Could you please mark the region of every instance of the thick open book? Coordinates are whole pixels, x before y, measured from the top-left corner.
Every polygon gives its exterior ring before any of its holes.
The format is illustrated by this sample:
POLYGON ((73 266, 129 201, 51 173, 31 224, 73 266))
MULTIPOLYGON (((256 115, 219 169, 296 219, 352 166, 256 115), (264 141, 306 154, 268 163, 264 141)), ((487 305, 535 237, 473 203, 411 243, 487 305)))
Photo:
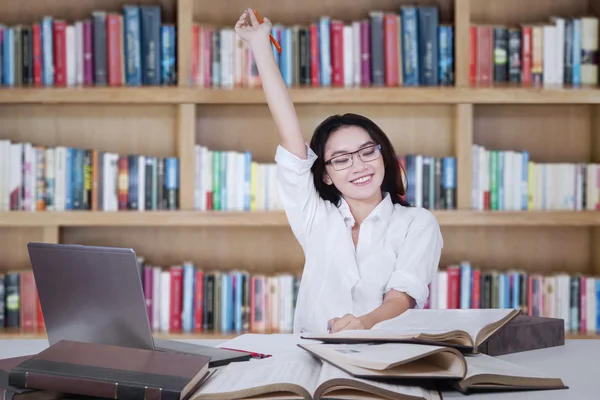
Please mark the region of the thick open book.
POLYGON ((377 324, 369 330, 350 330, 342 331, 331 334, 304 334, 301 338, 318 340, 328 343, 355 343, 378 342, 411 342, 455 347, 466 353, 478 353, 479 346, 504 325, 508 323, 519 314, 519 310, 513 309, 410 309, 397 317, 377 324))
POLYGON ((391 379, 397 382, 420 379, 445 380, 461 392, 484 389, 504 390, 527 389, 555 389, 566 388, 561 379, 546 376, 523 367, 482 354, 472 355, 464 355, 454 348, 439 346, 403 343, 366 344, 299 344, 298 346, 320 359, 331 364, 354 377, 368 379, 391 379))
POLYGON ((232 363, 218 370, 214 374, 189 400, 212 399, 245 399, 249 398, 288 399, 320 399, 324 397, 331 399, 351 399, 356 398, 402 400, 440 400, 439 391, 427 388, 432 382, 423 381, 423 385, 406 385, 398 383, 388 383, 355 378, 330 364, 319 360, 308 353, 292 353, 271 358, 240 363, 232 363))

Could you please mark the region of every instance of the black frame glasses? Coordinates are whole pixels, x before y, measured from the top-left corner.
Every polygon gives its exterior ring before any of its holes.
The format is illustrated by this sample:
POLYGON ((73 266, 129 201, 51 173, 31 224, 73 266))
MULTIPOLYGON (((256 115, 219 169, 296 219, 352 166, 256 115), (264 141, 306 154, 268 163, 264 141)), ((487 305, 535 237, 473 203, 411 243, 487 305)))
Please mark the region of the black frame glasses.
POLYGON ((381 156, 381 145, 377 144, 373 144, 359 149, 353 152, 350 152, 337 155, 324 162, 325 165, 330 165, 337 171, 343 170, 349 168, 353 166, 354 160, 354 155, 357 154, 361 161, 365 162, 369 162, 373 161, 377 159, 381 156), (336 168, 335 160, 346 156, 350 156, 350 164, 342 167, 338 166, 336 168), (365 155, 367 151, 372 150, 370 149, 375 149, 375 155, 371 158, 365 155))

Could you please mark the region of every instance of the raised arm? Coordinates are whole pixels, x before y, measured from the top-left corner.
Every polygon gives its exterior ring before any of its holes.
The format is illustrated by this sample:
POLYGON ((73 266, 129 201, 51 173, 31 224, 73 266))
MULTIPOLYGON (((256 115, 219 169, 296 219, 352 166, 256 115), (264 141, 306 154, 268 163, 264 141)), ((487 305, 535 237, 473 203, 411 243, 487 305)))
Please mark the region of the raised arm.
POLYGON ((248 43, 253 53, 269 108, 279 133, 281 146, 301 159, 307 159, 305 143, 295 109, 274 57, 269 36, 272 24, 266 17, 261 25, 251 9, 247 9, 241 15, 235 26, 236 33, 248 43))

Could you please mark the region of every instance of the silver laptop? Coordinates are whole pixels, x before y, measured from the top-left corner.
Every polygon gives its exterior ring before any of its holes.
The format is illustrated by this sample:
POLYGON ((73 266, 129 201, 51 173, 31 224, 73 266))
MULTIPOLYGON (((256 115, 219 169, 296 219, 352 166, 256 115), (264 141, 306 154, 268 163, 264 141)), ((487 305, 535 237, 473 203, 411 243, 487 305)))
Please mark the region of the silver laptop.
POLYGON ((136 255, 133 249, 44 243, 28 243, 28 250, 50 345, 63 340, 97 343, 152 350, 209 356, 211 360, 208 366, 215 367, 237 361, 245 361, 251 358, 250 353, 229 350, 166 339, 154 338, 150 327, 136 255))

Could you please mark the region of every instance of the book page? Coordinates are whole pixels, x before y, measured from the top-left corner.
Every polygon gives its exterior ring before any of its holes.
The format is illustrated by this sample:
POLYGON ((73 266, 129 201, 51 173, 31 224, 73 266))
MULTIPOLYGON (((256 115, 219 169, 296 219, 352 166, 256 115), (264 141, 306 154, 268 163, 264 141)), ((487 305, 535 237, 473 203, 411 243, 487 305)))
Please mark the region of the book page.
POLYGON ((420 344, 402 343, 366 343, 362 344, 310 344, 305 346, 309 349, 312 349, 324 355, 328 355, 334 358, 359 367, 380 370, 384 370, 396 365, 402 364, 411 360, 421 358, 435 351, 444 348, 439 346, 420 344))
POLYGON ((373 326, 372 330, 383 333, 396 332, 401 335, 425 333, 426 334, 440 334, 456 330, 465 330, 475 342, 478 332, 489 324, 505 319, 514 309, 410 309, 399 316, 392 319, 381 322, 373 326))
POLYGON ((548 377, 538 372, 519 365, 515 364, 493 357, 483 354, 476 355, 466 355, 465 359, 467 363, 467 373, 464 379, 477 375, 481 375, 485 374, 512 377, 535 378, 548 378, 548 377))
POLYGON ((309 344, 314 344, 314 340, 302 339, 299 334, 243 334, 218 345, 219 348, 227 348, 277 356, 293 353, 299 354, 305 352, 296 345, 304 343, 309 344))
MULTIPOLYGON (((350 375, 326 362, 323 362, 317 384, 317 389, 322 385, 327 385, 327 383, 333 380, 345 380, 339 386, 340 389, 344 389, 356 387, 363 387, 363 393, 376 393, 389 392, 406 396, 413 396, 416 398, 422 398, 428 400, 440 399, 438 392, 434 390, 430 390, 422 386, 410 385, 404 385, 374 380, 370 380, 355 378, 350 375), (360 383, 359 385, 347 384, 354 382, 360 383)), ((318 390, 321 398, 323 395, 332 392, 329 388, 324 390, 318 390)))
MULTIPOLYGON (((306 394, 312 394, 316 385, 321 367, 321 362, 305 352, 300 354, 292 354, 258 360, 252 360, 245 362, 235 362, 218 369, 212 377, 192 396, 190 400, 216 397, 225 399, 232 398, 235 392, 245 397, 250 395, 247 391, 269 385, 280 388, 284 385, 292 385, 301 386, 306 394)), ((268 393, 270 391, 259 390, 253 391, 253 395, 268 393)))

